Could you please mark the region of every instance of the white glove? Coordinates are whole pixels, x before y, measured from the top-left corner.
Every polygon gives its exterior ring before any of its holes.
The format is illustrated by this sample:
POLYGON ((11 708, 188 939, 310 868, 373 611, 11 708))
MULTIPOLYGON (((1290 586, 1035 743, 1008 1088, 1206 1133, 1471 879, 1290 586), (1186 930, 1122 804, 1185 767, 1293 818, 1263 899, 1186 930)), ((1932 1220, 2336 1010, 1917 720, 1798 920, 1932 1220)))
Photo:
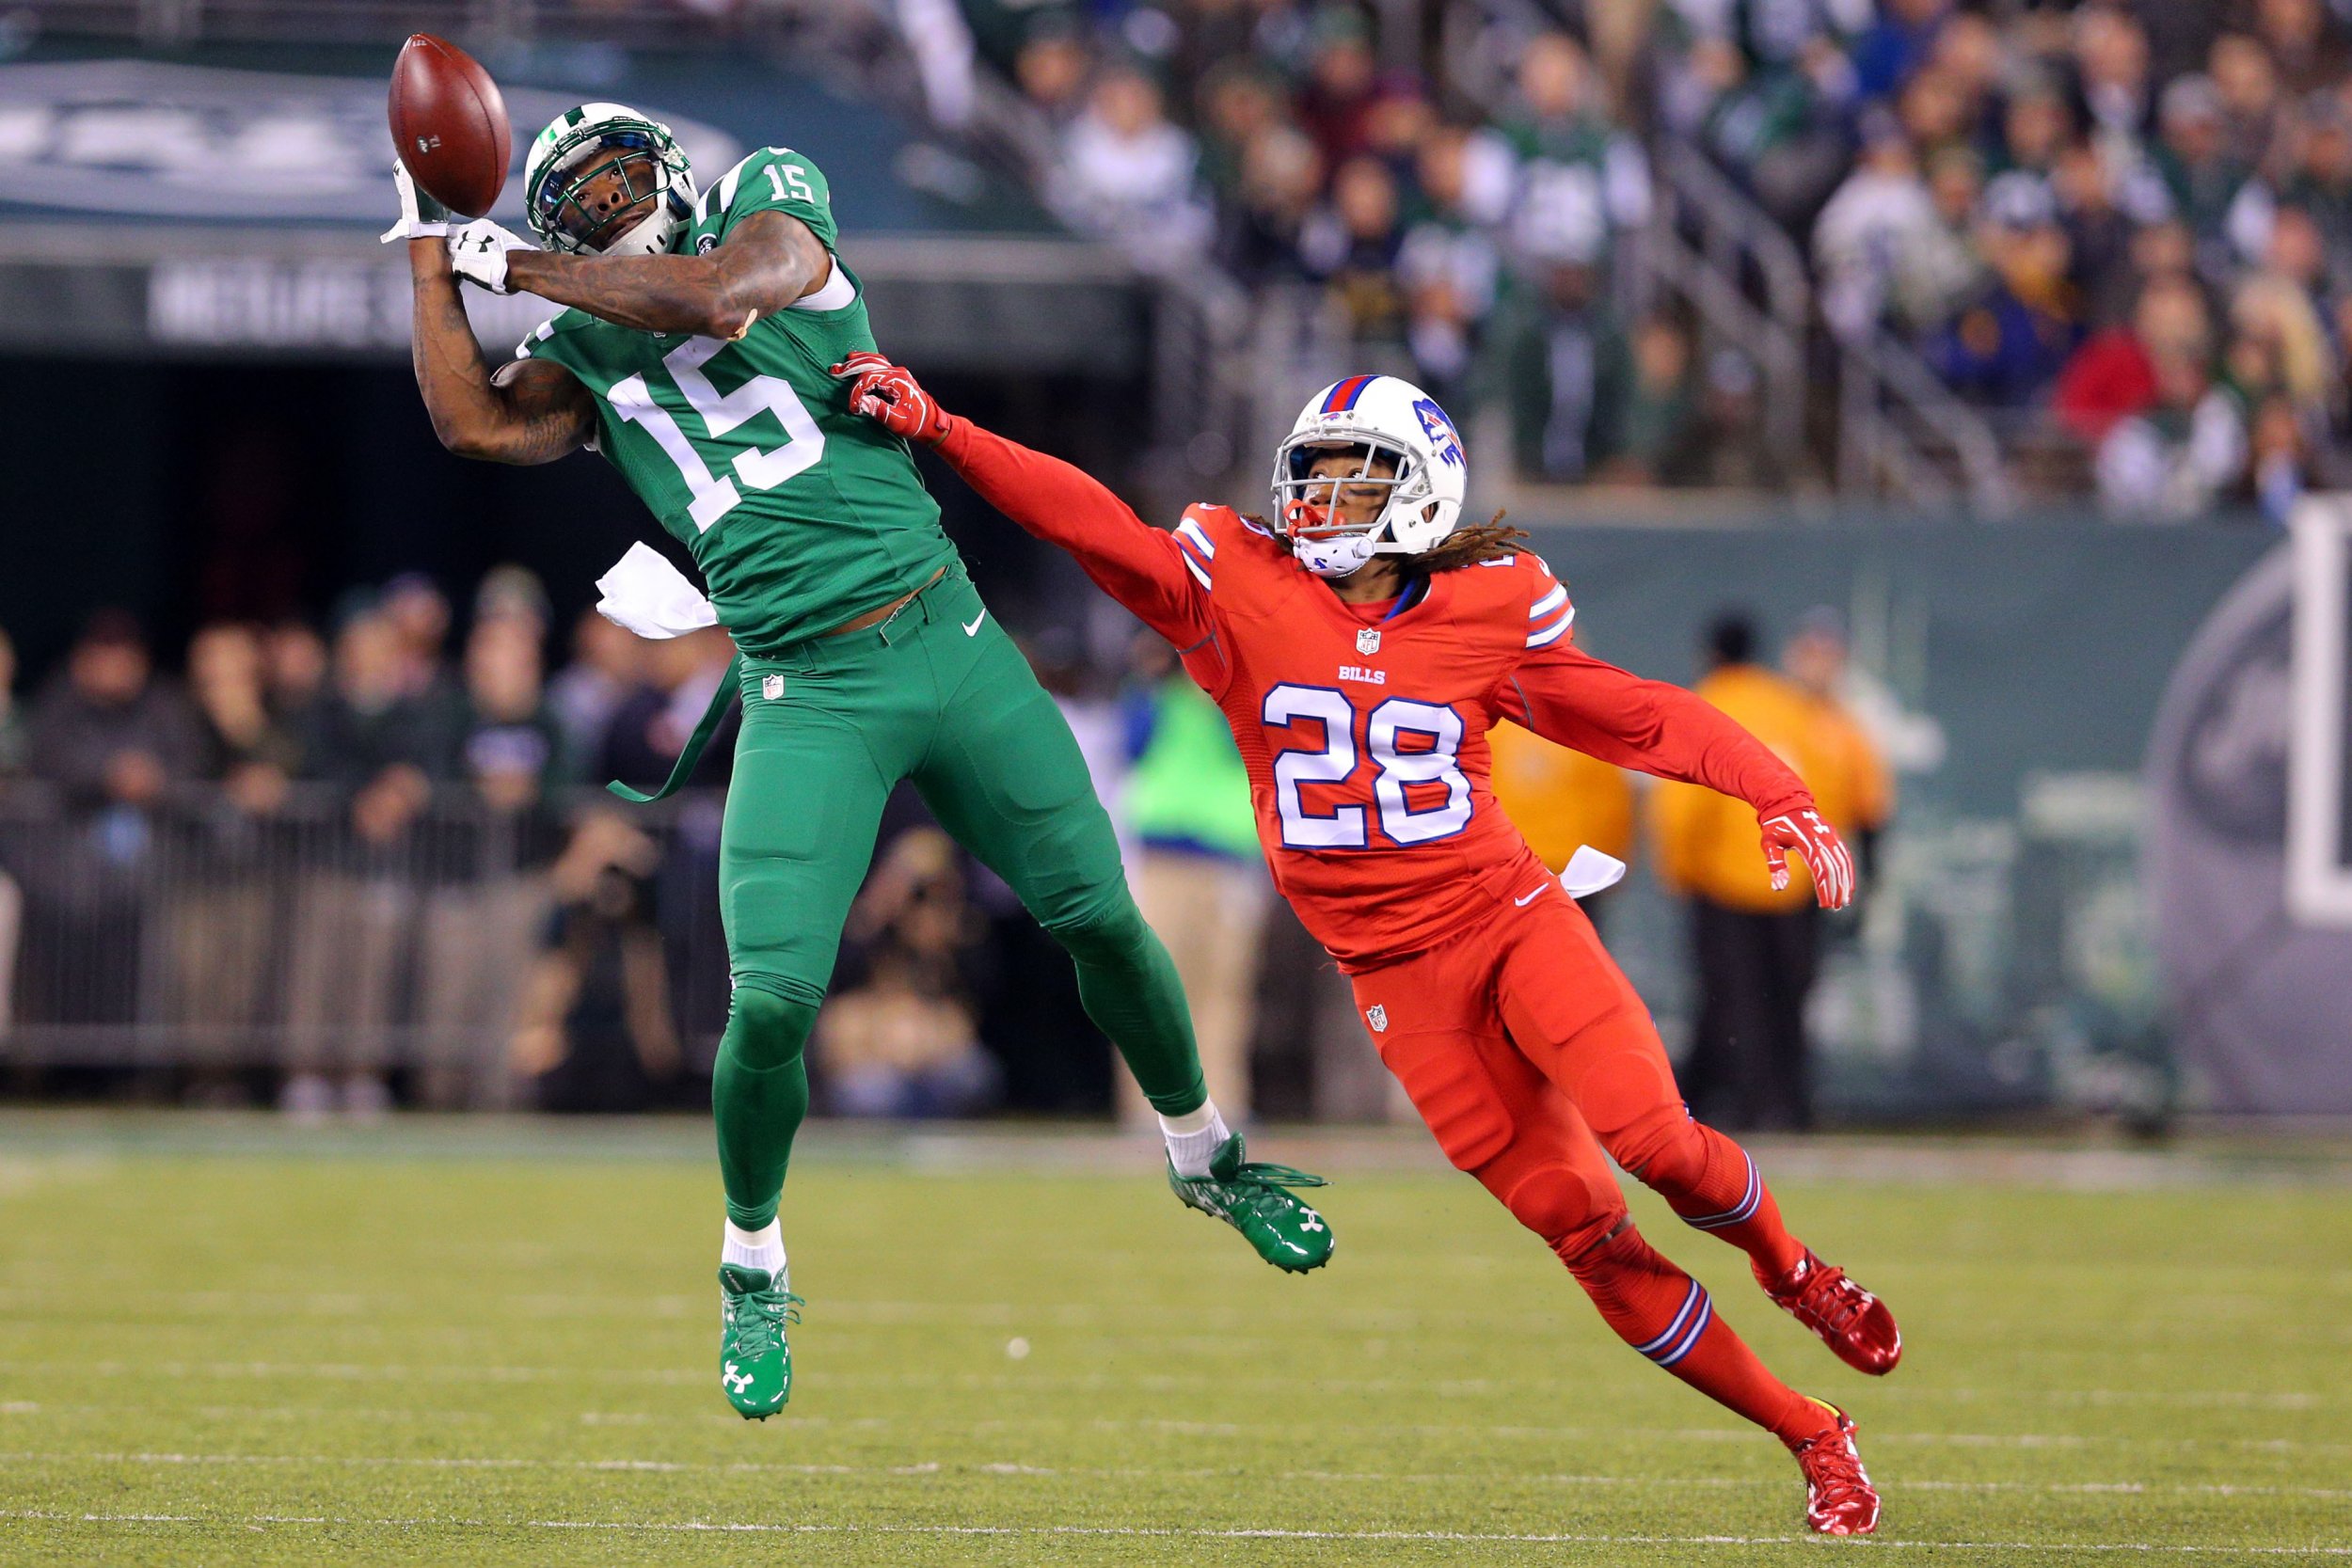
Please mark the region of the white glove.
POLYGON ((461 226, 449 235, 453 273, 501 295, 513 293, 507 281, 508 253, 534 248, 520 237, 487 219, 476 219, 461 226))
POLYGON ((381 243, 447 235, 450 214, 444 206, 416 185, 404 163, 396 158, 393 176, 398 198, 400 217, 381 237, 381 243))

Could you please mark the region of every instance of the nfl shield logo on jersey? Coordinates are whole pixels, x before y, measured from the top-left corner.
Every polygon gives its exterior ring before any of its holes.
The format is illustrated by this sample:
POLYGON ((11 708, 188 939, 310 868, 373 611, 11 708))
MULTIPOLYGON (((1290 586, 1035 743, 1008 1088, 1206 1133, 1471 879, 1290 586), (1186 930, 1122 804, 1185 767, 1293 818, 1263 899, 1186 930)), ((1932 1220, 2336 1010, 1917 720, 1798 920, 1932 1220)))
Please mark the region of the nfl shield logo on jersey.
POLYGON ((1375 1005, 1367 1010, 1366 1017, 1371 1029, 1376 1033, 1385 1032, 1388 1026, 1388 1016, 1384 1005, 1375 1005))
POLYGON ((786 684, 783 675, 771 673, 763 677, 762 686, 763 699, 773 702, 783 698, 786 684))
POLYGON ((1356 644, 1359 653, 1367 656, 1378 653, 1381 643, 1381 633, 1377 628, 1368 628, 1359 629, 1356 635, 1356 644))

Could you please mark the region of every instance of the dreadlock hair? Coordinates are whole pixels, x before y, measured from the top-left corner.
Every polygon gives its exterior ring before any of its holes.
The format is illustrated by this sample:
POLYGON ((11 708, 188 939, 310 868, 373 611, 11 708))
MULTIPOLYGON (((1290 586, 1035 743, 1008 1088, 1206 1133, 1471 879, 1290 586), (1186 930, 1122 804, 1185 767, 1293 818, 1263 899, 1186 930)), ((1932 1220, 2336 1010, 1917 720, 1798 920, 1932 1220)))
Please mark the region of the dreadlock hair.
POLYGON ((1500 511, 1486 523, 1458 527, 1431 549, 1403 559, 1401 563, 1408 574, 1431 575, 1457 569, 1512 554, 1515 546, 1528 541, 1530 536, 1522 531, 1502 525, 1503 512, 1500 511))

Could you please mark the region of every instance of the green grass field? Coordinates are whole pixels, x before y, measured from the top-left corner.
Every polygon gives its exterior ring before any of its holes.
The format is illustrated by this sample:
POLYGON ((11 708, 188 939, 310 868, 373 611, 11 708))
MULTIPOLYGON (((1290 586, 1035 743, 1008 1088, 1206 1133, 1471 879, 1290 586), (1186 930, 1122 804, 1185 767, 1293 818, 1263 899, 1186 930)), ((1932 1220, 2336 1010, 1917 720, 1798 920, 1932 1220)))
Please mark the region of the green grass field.
POLYGON ((1706 1278, 1724 1313, 1798 1386, 1851 1405, 1887 1505, 1875 1543, 1805 1538, 1794 1466, 1778 1449, 1615 1342, 1550 1256, 1413 1138, 1261 1139, 1260 1153, 1331 1168, 1339 1255, 1320 1275, 1283 1277, 1164 1191, 1149 1147, 1095 1138, 809 1138, 786 1199, 796 1286, 808 1297, 794 1403, 764 1426, 736 1419, 714 1388, 716 1195, 700 1127, 573 1128, 408 1121, 351 1133, 285 1132, 263 1120, 31 1116, 0 1117, 0 1560, 11 1563, 1786 1563, 1852 1551, 1942 1562, 2270 1561, 2352 1556, 2352 1222, 2342 1148, 2286 1161, 2209 1148, 2166 1156, 2046 1154, 2013 1144, 1758 1146, 1798 1231, 1889 1297, 1906 1326, 1907 1363, 1883 1384, 1855 1376, 1760 1298, 1731 1251, 1637 1199, 1645 1231, 1706 1278))

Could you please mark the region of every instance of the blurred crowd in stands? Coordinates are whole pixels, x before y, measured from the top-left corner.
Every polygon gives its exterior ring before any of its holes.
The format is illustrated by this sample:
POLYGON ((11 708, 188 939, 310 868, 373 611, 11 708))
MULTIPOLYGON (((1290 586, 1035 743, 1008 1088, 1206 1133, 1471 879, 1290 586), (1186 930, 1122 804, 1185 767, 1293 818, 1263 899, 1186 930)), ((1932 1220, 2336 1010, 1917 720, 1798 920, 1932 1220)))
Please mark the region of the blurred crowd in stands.
MULTIPOLYGON (((718 813, 731 736, 721 735, 694 788, 656 811, 618 810, 595 784, 662 777, 727 667, 732 649, 719 631, 652 643, 589 612, 568 630, 569 659, 549 677, 542 657, 555 632, 536 579, 511 566, 484 579, 453 651, 453 605, 432 579, 412 574, 340 602, 324 637, 307 623, 204 625, 174 674, 128 613, 100 610, 28 701, 18 702, 14 653, 0 632, 0 1089, 71 1089, 75 1068, 104 1085, 210 1105, 274 1101, 295 1115, 379 1114, 394 1104, 612 1111, 694 1103, 728 1003, 716 897, 718 813)), ((1236 1115, 1268 1101, 1288 1115, 1377 1119, 1392 1096, 1336 972, 1271 893, 1241 760, 1221 717, 1154 635, 1138 631, 1125 672, 1095 671, 1049 636, 1032 649, 1121 829, 1139 901, 1184 976, 1212 1090, 1236 1115)), ((968 859, 904 791, 886 816, 874 869, 854 904, 812 1053, 819 1102, 838 1115, 907 1117, 1117 1106, 1138 1126, 1151 1117, 1081 1012, 1067 962, 998 879, 968 859)), ((1765 888, 1746 808, 1692 787, 1657 790, 1645 851, 1692 909, 1701 992, 1692 1089, 1726 1125, 1804 1125, 1802 1006, 1820 924, 1803 891, 1765 888)), ((1784 676, 1756 663, 1754 628, 1716 629, 1706 693, 1804 767, 1833 818, 1866 847, 1892 807, 1872 744, 1851 719, 1841 631, 1824 611, 1787 645, 1784 676)), ((1637 792, 1629 775, 1504 725, 1495 737, 1497 796, 1555 871, 1582 845, 1634 860, 1637 792)))
MULTIPOLYGON (((648 642, 592 612, 559 629, 532 576, 510 566, 488 574, 462 616, 433 579, 415 574, 342 598, 321 630, 305 621, 203 625, 181 650, 158 648, 128 612, 97 611, 46 677, 20 697, 14 649, 0 631, 0 1090, 73 1093, 76 1085, 222 1106, 272 1101, 299 1117, 379 1114, 394 1105, 611 1111, 694 1102, 728 1005, 716 886, 718 830, 734 721, 715 737, 693 786, 659 808, 619 808, 599 784, 663 778, 732 657, 723 632, 648 642)), ((819 1103, 838 1115, 915 1117, 967 1115, 1003 1103, 1032 1112, 1099 1108, 1113 1093, 1110 1052, 1085 1018, 1066 958, 999 879, 962 854, 904 791, 886 814, 874 869, 853 908, 812 1054, 819 1103)), ((1051 637, 1032 653, 1085 745, 1107 802, 1131 804, 1138 886, 1203 997, 1199 1020, 1219 1080, 1246 1108, 1268 901, 1240 763, 1218 718, 1146 635, 1132 677, 1096 669, 1051 637)), ((1314 1088, 1317 1111, 1375 1115, 1383 1102, 1343 994, 1325 1032, 1345 1061, 1314 1088)), ((1302 961, 1284 974, 1304 987, 1319 966, 1302 961)))
POLYGON ((534 578, 510 567, 485 579, 453 657, 452 603, 430 578, 409 575, 337 605, 325 636, 308 623, 205 625, 186 645, 183 680, 166 673, 139 623, 120 610, 96 612, 44 687, 21 705, 0 634, 0 1022, 123 1033, 114 1049, 135 1056, 137 1030, 163 1030, 218 1069, 198 1074, 197 1096, 230 1095, 264 1037, 291 1111, 382 1109, 394 1066, 409 1068, 415 1099, 440 1105, 506 1103, 516 1078, 549 1077, 546 1099, 644 1101, 646 1086, 676 1074, 678 1022, 663 964, 643 962, 663 847, 611 812, 575 812, 585 780, 664 773, 732 654, 721 634, 647 644, 592 614, 576 627, 571 662, 547 677, 548 605, 534 578), (592 1072, 554 1046, 569 1022, 626 1039, 632 1064, 614 1084, 615 1053, 592 1072))
POLYGON ((1669 137, 1698 148, 1811 258, 1820 323, 1832 341, 1887 334, 1918 351, 1955 393, 1990 412, 2002 435, 2067 443, 2111 514, 2131 520, 2180 519, 2250 501, 2276 517, 2304 486, 2343 483, 2352 431, 2352 98, 2344 0, 1963 5, 1955 0, 1588 0, 1367 8, 1302 0, 962 0, 977 45, 1052 127, 1057 150, 1046 195, 1067 220, 1166 268, 1210 257, 1259 291, 1308 290, 1343 315, 1360 350, 1418 376, 1463 419, 1479 404, 1507 410, 1518 474, 1541 480, 1779 488, 1806 482, 1802 460, 1757 436, 1756 366, 1737 344, 1698 353, 1690 323, 1670 309, 1622 316, 1615 276, 1655 208, 1651 152, 1669 137), (1376 23, 1428 23, 1422 39, 1381 39, 1376 23))

